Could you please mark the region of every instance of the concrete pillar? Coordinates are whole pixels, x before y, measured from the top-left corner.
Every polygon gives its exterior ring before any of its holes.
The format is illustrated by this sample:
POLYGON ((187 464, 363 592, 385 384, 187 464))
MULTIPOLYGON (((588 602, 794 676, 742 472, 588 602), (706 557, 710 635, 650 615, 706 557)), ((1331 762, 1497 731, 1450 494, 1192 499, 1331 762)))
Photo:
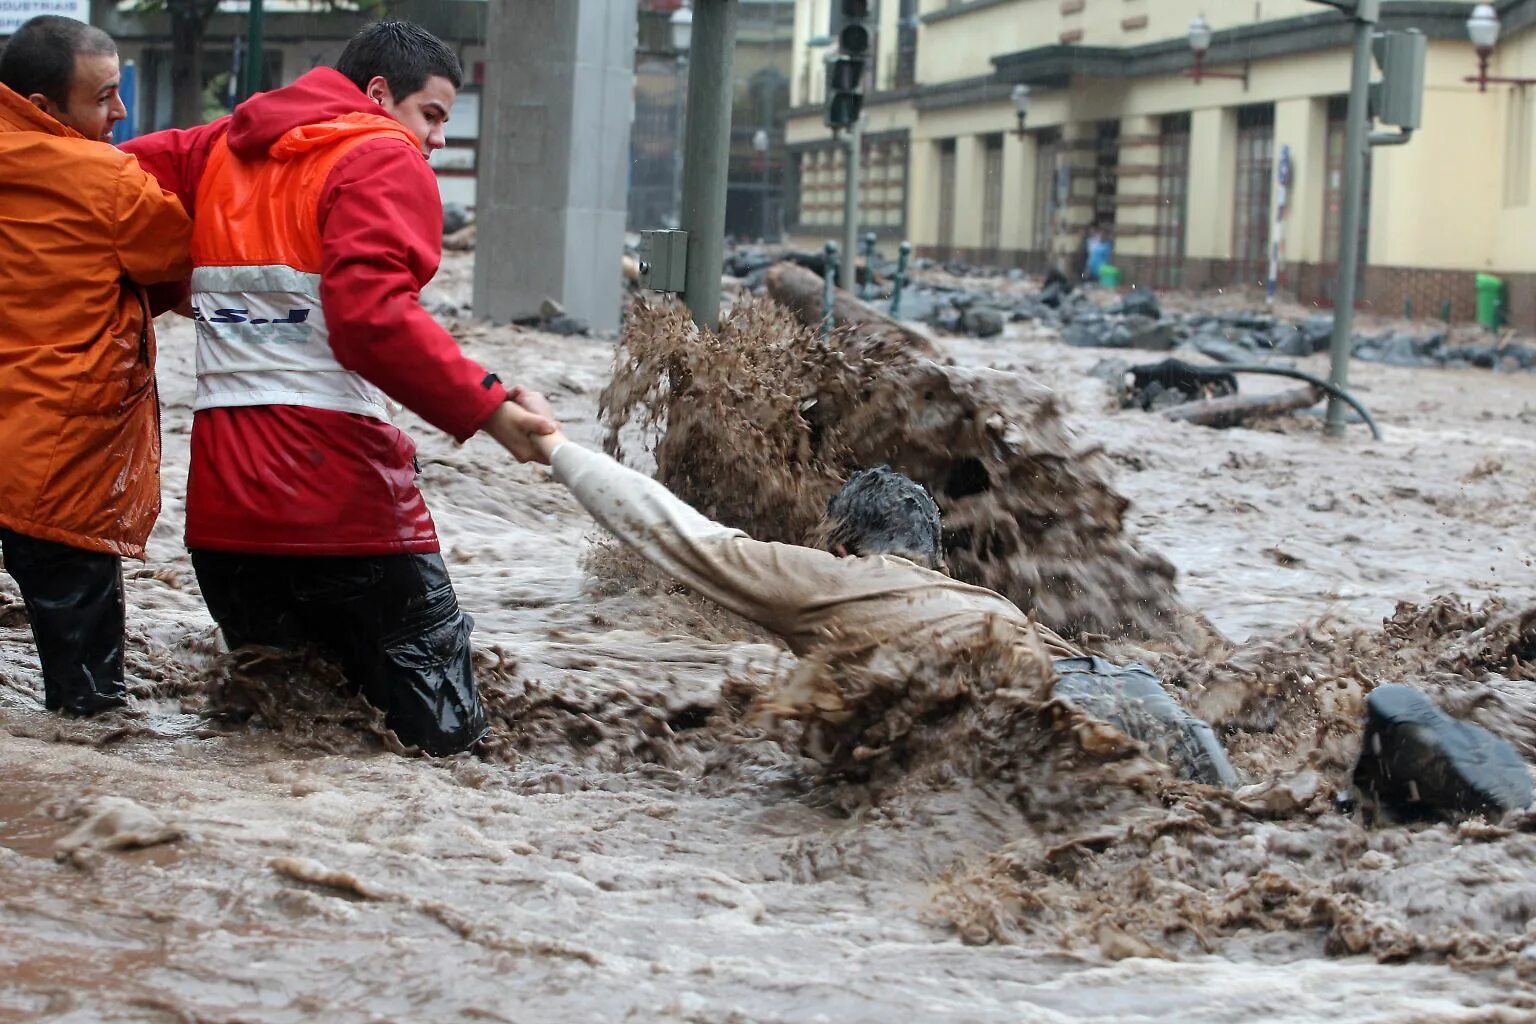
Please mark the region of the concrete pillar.
POLYGON ((1186 257, 1199 259, 1227 259, 1231 258, 1236 169, 1236 116, 1234 110, 1223 108, 1198 109, 1192 113, 1189 164, 1191 175, 1191 189, 1187 210, 1186 257))
MULTIPOLYGON (((1322 252, 1322 232, 1327 191, 1326 166, 1327 100, 1312 97, 1276 102, 1275 136, 1277 169, 1281 147, 1289 145, 1291 152, 1292 178, 1286 222, 1283 261, 1289 265, 1300 262, 1327 263, 1337 259, 1337 253, 1328 256, 1322 252)), ((1278 206, 1279 197, 1277 187, 1273 201, 1278 206)))
POLYGON ((939 245, 939 182, 940 176, 939 139, 914 139, 910 146, 907 192, 907 230, 909 238, 915 246, 932 247, 939 245))
POLYGON ((477 315, 501 322, 538 315, 544 299, 553 299, 598 330, 617 330, 621 314, 621 280, 637 23, 637 6, 600 0, 504 0, 489 5, 483 112, 474 308, 477 315))
POLYGON ((960 135, 956 141, 955 246, 963 248, 980 248, 983 244, 983 229, 982 224, 985 190, 985 154, 983 137, 975 135, 960 135))
POLYGON ((1010 133, 1004 140, 1003 162, 1004 176, 1002 188, 1002 220, 1000 233, 1001 247, 1022 252, 1031 249, 1035 215, 1034 204, 1036 141, 1035 135, 1027 134, 1023 140, 1010 133))

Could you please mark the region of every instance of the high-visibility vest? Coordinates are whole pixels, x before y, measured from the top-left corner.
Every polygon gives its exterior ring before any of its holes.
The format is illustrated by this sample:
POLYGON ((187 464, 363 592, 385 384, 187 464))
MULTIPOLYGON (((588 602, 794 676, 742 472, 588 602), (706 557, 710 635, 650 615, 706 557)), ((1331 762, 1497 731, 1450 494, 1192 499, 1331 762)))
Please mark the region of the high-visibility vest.
POLYGON ((356 113, 293 129, 272 146, 265 159, 248 161, 235 157, 224 138, 213 149, 198 189, 192 246, 192 301, 197 337, 197 390, 194 409, 275 405, 291 405, 359 414, 389 421, 395 407, 378 388, 338 363, 331 347, 321 297, 322 243, 317 210, 328 178, 336 163, 363 142, 397 136, 416 149, 417 141, 400 123, 381 115, 356 113))

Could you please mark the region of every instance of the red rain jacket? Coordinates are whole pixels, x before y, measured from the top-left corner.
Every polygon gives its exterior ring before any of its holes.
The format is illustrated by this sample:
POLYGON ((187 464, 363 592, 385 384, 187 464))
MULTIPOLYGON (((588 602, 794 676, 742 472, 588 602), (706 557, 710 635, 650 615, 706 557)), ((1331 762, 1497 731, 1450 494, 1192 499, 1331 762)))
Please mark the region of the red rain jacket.
MULTIPOLYGON (((179 196, 194 220, 194 276, 214 265, 264 266, 318 275, 320 301, 334 362, 462 442, 475 433, 507 395, 498 381, 461 352, 455 340, 419 305, 419 291, 438 272, 442 218, 435 177, 412 139, 344 76, 324 67, 309 72, 288 87, 255 96, 229 117, 199 128, 155 133, 124 145, 165 187, 179 196)), ((194 421, 185 542, 192 548, 279 555, 371 555, 439 550, 435 527, 415 481, 415 446, 401 429, 377 417, 301 404, 267 404, 203 408, 203 343, 200 337, 200 398, 194 421)))

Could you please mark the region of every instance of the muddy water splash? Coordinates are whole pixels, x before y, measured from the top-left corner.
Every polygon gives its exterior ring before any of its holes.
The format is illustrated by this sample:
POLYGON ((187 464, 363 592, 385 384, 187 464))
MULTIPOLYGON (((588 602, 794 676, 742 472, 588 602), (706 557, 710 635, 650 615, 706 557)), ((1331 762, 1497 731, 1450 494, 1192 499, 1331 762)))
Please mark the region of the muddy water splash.
POLYGON ((710 516, 760 539, 805 543, 836 486, 855 468, 886 463, 926 485, 943 509, 945 557, 955 577, 999 591, 1065 635, 1093 633, 1164 638, 1190 631, 1190 615, 1175 595, 1174 569, 1165 559, 1138 549, 1124 534, 1125 500, 1108 484, 1108 462, 1097 448, 1080 446, 1067 428, 1053 392, 1017 374, 941 365, 905 337, 871 337, 842 332, 827 342, 786 312, 762 300, 742 304, 717 332, 695 330, 680 310, 636 309, 616 357, 615 376, 602 398, 612 454, 631 424, 653 433, 657 478, 710 516))
POLYGON ((1018 941, 1044 933, 1074 944, 1095 941, 1107 955, 1176 957, 1211 950, 1232 951, 1232 936, 1258 931, 1260 949, 1302 951, 1319 935, 1320 951, 1333 955, 1368 954, 1386 962, 1429 957, 1468 967, 1516 966, 1523 976, 1536 977, 1536 872, 1536 812, 1513 812, 1500 821, 1470 820, 1453 827, 1367 826, 1359 814, 1339 814, 1334 798, 1348 795, 1365 697, 1379 682, 1404 681, 1420 687, 1453 714, 1478 722, 1516 745, 1529 760, 1536 752, 1536 694, 1532 690, 1536 608, 1512 611, 1496 600, 1475 608, 1448 597, 1424 606, 1405 605, 1378 630, 1349 629, 1326 619, 1279 638, 1209 657, 1153 656, 1193 707, 1220 727, 1236 764, 1259 783, 1229 794, 1167 782, 1145 772, 1104 776, 1105 766, 1038 749, 1031 766, 1044 774, 1014 794, 1022 807, 1039 803, 1039 778, 1068 783, 1026 834, 994 855, 950 875, 937 904, 968 941, 1018 941))

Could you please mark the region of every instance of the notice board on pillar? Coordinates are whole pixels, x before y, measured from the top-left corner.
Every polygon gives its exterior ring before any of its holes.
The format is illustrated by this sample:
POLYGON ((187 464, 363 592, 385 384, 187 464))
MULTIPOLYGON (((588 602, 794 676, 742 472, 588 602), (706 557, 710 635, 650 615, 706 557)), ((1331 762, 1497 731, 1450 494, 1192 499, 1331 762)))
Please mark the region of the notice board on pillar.
POLYGON ((0 0, 0 37, 10 36, 24 23, 34 17, 42 15, 53 15, 67 17, 86 22, 90 21, 90 0, 0 0))
POLYGON ((471 208, 475 205, 478 170, 478 157, 481 115, 481 94, 477 86, 468 86, 458 95, 444 131, 446 146, 432 155, 432 164, 437 176, 443 203, 455 203, 471 208))

